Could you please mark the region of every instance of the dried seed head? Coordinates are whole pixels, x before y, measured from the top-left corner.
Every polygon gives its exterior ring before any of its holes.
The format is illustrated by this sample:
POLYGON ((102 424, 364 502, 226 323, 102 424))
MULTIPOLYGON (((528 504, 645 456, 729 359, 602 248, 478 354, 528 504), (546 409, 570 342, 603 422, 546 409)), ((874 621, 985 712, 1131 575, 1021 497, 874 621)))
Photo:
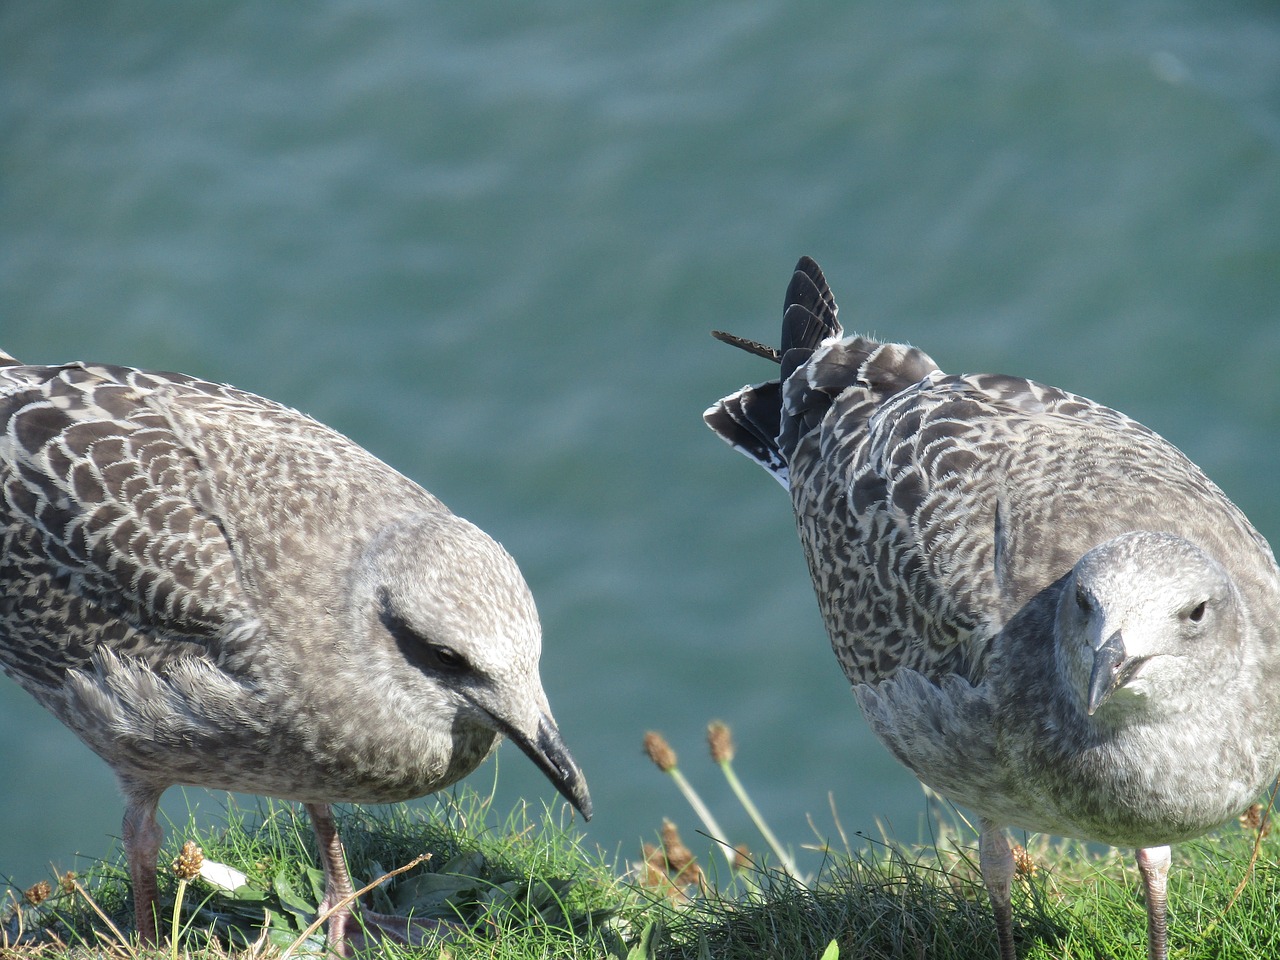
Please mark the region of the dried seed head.
POLYGON ((51 883, 43 880, 38 882, 24 892, 24 900, 29 904, 33 906, 39 905, 51 895, 52 891, 51 883))
POLYGON ((674 873, 678 875, 684 872, 694 861, 695 857, 691 850, 684 844, 676 826, 672 821, 664 818, 661 834, 663 847, 668 867, 674 873))
POLYGON ((734 849, 735 854, 734 859, 734 869, 741 872, 749 870, 754 867, 754 861, 751 855, 748 847, 744 844, 739 844, 734 849))
POLYGON ((713 721, 708 725, 707 732, 708 743, 713 761, 720 765, 734 760, 735 748, 730 729, 727 724, 720 721, 713 721))
POLYGON ((665 871, 666 865, 666 860, 665 855, 659 846, 646 842, 642 844, 642 852, 644 863, 651 867, 665 871))
POLYGON ((204 859, 202 850, 193 841, 187 841, 183 846, 179 855, 172 864, 172 869, 179 879, 190 880, 199 875, 204 859))
POLYGON ((67 871, 61 878, 59 882, 62 890, 66 893, 71 893, 75 892, 77 879, 77 874, 73 871, 67 871))
POLYGON ((654 731, 650 731, 645 734, 644 741, 644 750, 653 763, 663 772, 668 772, 677 766, 677 755, 660 733, 654 731))
POLYGON ((1261 803, 1253 803, 1239 818, 1241 825, 1246 829, 1260 832, 1264 838, 1270 834, 1270 818, 1266 816, 1266 811, 1261 803))
POLYGON ((697 886, 700 890, 704 889, 705 876, 700 866, 695 860, 690 860, 683 869, 674 873, 673 882, 679 886, 697 886))
POLYGON ((679 834, 678 827, 668 818, 664 817, 662 826, 660 832, 664 848, 675 845, 683 845, 679 834))
POLYGON ((1011 848, 1016 872, 1019 876, 1030 877, 1036 874, 1038 867, 1024 846, 1014 843, 1011 848))
POLYGON ((661 893, 674 903, 690 901, 690 895, 684 888, 695 885, 701 890, 705 890, 706 882, 702 871, 692 854, 681 842, 678 833, 668 820, 664 822, 662 847, 647 843, 642 844, 643 861, 635 866, 642 886, 661 893))
POLYGON ((661 891, 665 894, 670 886, 666 871, 666 856, 658 846, 646 842, 642 846, 643 859, 641 867, 641 885, 647 888, 661 891))

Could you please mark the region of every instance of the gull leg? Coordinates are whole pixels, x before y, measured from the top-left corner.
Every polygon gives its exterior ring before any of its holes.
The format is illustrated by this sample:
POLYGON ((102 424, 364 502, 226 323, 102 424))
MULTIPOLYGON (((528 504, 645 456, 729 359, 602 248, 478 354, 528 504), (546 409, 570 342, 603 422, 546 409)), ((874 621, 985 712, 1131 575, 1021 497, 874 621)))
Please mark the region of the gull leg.
POLYGON ((1148 960, 1166 960, 1167 948, 1167 927, 1166 916, 1167 894, 1167 878, 1171 862, 1171 853, 1169 845, 1139 849, 1135 857, 1143 880, 1147 908, 1148 928, 1148 960))
MULTIPOLYGON (((432 921, 412 921, 407 918, 363 910, 358 921, 353 911, 354 902, 331 914, 327 922, 327 944, 329 952, 335 956, 346 957, 377 942, 379 936, 401 944, 420 944, 448 927, 447 923, 432 921)), ((330 806, 326 804, 303 804, 311 819, 318 841, 321 863, 326 879, 326 896, 318 909, 323 913, 353 893, 354 888, 330 806)))
POLYGON ((156 812, 163 789, 157 790, 151 786, 122 781, 126 802, 122 828, 122 839, 130 873, 135 905, 135 923, 141 943, 148 946, 157 946, 156 908, 158 899, 157 860, 163 837, 163 832, 157 821, 156 812))
MULTIPOLYGON (((354 890, 335 822, 329 804, 304 804, 316 833, 321 864, 325 877, 325 898, 319 906, 319 913, 324 913, 352 894, 354 890)), ((356 929, 350 903, 330 915, 327 924, 327 943, 329 952, 338 956, 348 956, 350 942, 356 929)))
POLYGON ((1011 897, 1012 880, 1015 868, 1011 849, 1003 828, 984 818, 980 822, 979 847, 979 862, 983 880, 987 890, 995 918, 1001 960, 1017 960, 1013 936, 1011 897))

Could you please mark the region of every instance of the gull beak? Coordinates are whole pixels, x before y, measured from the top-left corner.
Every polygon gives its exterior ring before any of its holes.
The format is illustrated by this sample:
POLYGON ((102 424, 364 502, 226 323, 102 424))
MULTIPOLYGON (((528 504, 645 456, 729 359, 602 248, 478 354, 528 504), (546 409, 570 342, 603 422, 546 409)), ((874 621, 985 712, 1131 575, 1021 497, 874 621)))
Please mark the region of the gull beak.
POLYGON ((1095 651, 1093 665, 1089 682, 1087 712, 1091 716, 1121 687, 1127 683, 1146 658, 1127 657, 1121 632, 1117 630, 1095 651))
POLYGON ((508 730, 508 735, 520 748, 543 772, 560 793, 589 821, 592 815, 592 804, 585 779, 566 747, 555 723, 548 715, 542 713, 535 736, 531 739, 520 731, 508 730))

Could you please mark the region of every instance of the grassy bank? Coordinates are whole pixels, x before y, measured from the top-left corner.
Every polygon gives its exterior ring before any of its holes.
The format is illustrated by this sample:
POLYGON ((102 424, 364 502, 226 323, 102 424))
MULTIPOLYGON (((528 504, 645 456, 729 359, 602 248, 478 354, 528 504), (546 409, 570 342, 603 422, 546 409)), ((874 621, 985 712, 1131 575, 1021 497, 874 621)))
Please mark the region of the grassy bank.
MULTIPOLYGON (((927 957, 942 960, 988 960, 995 955, 994 927, 976 869, 976 837, 945 807, 928 843, 905 847, 887 841, 839 838, 835 849, 799 852, 812 863, 810 876, 775 855, 772 868, 734 855, 703 864, 693 858, 672 825, 621 863, 586 848, 563 809, 532 811, 526 806, 499 817, 486 798, 465 790, 424 812, 392 808, 346 810, 341 827, 355 879, 372 881, 427 854, 429 858, 380 884, 363 899, 370 907, 439 922, 440 937, 415 948, 384 947, 381 955, 526 960, 533 958, 610 958, 614 960, 722 960, 927 957)), ((232 808, 217 828, 197 836, 190 825, 169 825, 165 858, 178 861, 183 843, 193 842, 177 871, 163 871, 160 928, 177 936, 158 956, 287 958, 321 953, 323 936, 310 928, 321 892, 309 822, 289 804, 267 803, 247 813, 232 808)), ((1131 852, 1112 853, 1035 838, 1020 859, 1014 912, 1025 958, 1145 957, 1145 914, 1131 852)), ((1244 823, 1177 849, 1170 881, 1171 956, 1190 958, 1280 957, 1278 840, 1244 823)), ((52 877, 44 885, 11 890, 0 912, 0 960, 97 956, 129 958, 145 956, 129 938, 133 918, 123 862, 105 862, 76 877, 52 877)), ((672 812, 690 818, 672 792, 672 812)))

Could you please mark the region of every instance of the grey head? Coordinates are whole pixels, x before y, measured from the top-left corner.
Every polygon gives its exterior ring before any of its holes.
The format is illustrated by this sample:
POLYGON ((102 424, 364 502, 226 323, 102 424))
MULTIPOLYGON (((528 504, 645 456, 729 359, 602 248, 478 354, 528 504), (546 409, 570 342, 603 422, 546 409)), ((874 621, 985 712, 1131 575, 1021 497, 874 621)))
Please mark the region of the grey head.
POLYGON ((362 624, 364 637, 374 639, 361 667, 388 697, 400 698, 404 714, 450 718, 452 736, 485 745, 476 756, 462 759, 456 777, 471 771, 501 735, 509 737, 543 772, 562 795, 590 820, 592 806, 585 780, 560 736, 540 680, 541 629, 532 595, 510 554, 478 528, 441 507, 412 515, 385 526, 362 554, 353 578, 353 611, 362 624))
POLYGON ((1225 684, 1239 672, 1243 656, 1241 600, 1230 576, 1217 560, 1188 540, 1170 534, 1141 531, 1124 534, 1096 546, 1083 555, 1064 582, 1058 605, 1056 628, 1059 664, 1080 706, 1099 723, 1120 722, 1138 712, 1151 717, 1184 711, 1216 685, 1225 684))

